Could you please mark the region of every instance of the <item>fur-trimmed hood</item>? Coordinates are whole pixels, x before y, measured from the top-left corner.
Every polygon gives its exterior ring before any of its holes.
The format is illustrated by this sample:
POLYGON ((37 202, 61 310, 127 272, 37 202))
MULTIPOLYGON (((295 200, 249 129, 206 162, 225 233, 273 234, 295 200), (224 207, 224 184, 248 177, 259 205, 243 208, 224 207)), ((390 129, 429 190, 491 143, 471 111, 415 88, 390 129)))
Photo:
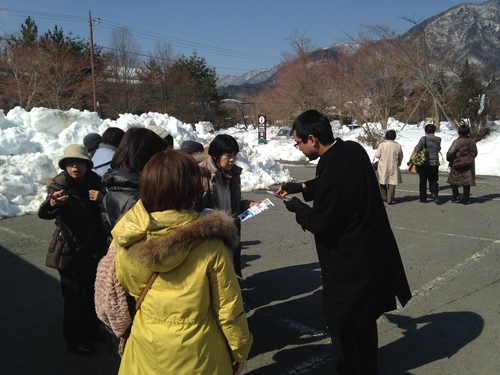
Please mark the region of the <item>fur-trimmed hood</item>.
POLYGON ((125 214, 112 231, 113 240, 120 246, 126 248, 129 258, 155 271, 166 272, 178 266, 188 255, 193 243, 198 241, 216 238, 221 239, 228 248, 234 248, 238 245, 239 239, 233 217, 222 211, 215 210, 205 215, 192 210, 177 211, 173 210, 149 213, 145 209, 140 199, 135 206, 125 214))

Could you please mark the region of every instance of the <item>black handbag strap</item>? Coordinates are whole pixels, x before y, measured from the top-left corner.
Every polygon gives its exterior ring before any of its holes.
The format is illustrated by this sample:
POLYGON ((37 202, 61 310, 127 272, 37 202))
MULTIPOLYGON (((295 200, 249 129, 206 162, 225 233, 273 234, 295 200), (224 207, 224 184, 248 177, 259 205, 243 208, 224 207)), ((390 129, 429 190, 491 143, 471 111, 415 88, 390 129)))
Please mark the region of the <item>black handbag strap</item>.
POLYGON ((95 169, 108 165, 110 165, 111 161, 106 162, 104 163, 93 167, 93 169, 95 169))

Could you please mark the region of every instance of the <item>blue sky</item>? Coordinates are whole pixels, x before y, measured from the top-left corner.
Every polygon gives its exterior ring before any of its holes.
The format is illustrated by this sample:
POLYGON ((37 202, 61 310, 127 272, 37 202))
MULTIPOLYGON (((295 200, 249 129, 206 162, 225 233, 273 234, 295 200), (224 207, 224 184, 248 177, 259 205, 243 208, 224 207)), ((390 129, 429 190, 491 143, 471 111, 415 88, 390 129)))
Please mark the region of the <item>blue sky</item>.
MULTIPOLYGON (((463 2, 459 0, 346 0, 254 0, 250 1, 236 0, 153 0, 91 0, 83 1, 61 0, 0 0, 0 33, 9 35, 20 30, 20 26, 29 15, 35 21, 41 34, 57 25, 67 33, 89 39, 88 15, 90 10, 94 19, 100 18, 101 22, 93 27, 94 43, 106 47, 110 45, 109 36, 112 29, 122 26, 128 27, 134 37, 142 46, 144 55, 150 54, 156 41, 169 42, 173 47, 174 53, 189 56, 196 50, 219 75, 240 75, 257 68, 270 68, 282 62, 284 52, 290 51, 288 38, 296 31, 309 37, 316 47, 328 46, 340 41, 350 41, 349 36, 356 36, 363 25, 384 25, 402 33, 413 26, 402 17, 424 20, 463 2)), ((472 0, 467 2, 476 4, 485 2, 472 0)))

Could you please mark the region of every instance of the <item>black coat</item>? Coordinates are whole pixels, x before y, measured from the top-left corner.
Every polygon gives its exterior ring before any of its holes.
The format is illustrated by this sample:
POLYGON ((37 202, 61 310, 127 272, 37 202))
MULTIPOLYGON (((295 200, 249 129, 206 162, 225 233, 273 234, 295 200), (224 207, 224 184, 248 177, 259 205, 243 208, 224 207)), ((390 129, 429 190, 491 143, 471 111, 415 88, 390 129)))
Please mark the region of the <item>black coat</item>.
POLYGON ((112 169, 105 173, 102 179, 106 192, 102 205, 102 222, 104 229, 109 236, 116 223, 140 198, 139 189, 139 180, 140 174, 137 172, 129 172, 123 169, 112 169))
POLYGON ((317 166, 317 178, 306 182, 307 189, 303 194, 305 201, 314 200, 313 208, 303 203, 296 208, 296 220, 303 228, 314 234, 322 274, 324 295, 324 315, 332 335, 338 336, 341 330, 352 330, 378 318, 383 312, 396 309, 396 295, 403 306, 407 303, 411 295, 399 252, 380 193, 377 179, 366 151, 357 142, 337 140, 335 144, 323 154, 317 166))
MULTIPOLYGON (((47 189, 50 194, 63 189, 69 197, 68 202, 62 206, 52 207, 50 204, 50 199, 49 194, 41 205, 38 211, 38 216, 42 219, 50 220, 59 217, 64 223, 68 229, 74 243, 79 248, 79 255, 92 270, 84 270, 83 272, 94 272, 97 265, 97 261, 105 254, 107 247, 105 234, 102 228, 100 216, 101 209, 98 203, 89 199, 89 190, 96 190, 101 191, 101 177, 89 169, 85 175, 81 184, 72 178, 64 171, 48 181, 47 189)), ((83 270, 71 270, 79 272, 83 270)))

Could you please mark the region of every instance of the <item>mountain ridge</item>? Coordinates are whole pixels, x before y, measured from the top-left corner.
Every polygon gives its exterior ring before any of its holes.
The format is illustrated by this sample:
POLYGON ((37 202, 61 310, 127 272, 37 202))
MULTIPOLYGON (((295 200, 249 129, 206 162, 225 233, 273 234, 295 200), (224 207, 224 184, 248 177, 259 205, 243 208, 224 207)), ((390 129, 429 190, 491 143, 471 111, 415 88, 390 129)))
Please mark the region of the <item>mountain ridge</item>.
MULTIPOLYGON (((453 66, 460 67, 466 58, 472 63, 482 68, 496 70, 500 69, 500 0, 490 0, 479 4, 465 2, 454 6, 417 24, 401 35, 401 37, 410 41, 418 38, 421 32, 425 32, 429 42, 429 47, 434 51, 439 51, 445 48, 449 48, 450 52, 447 57, 453 66)), ((217 87, 223 87, 233 95, 239 91, 238 86, 244 91, 257 91, 260 85, 266 86, 268 81, 272 81, 273 77, 279 69, 280 65, 269 69, 263 68, 257 69, 239 76, 218 76, 217 87)), ((323 47, 315 51, 334 50, 340 47, 345 48, 355 48, 357 43, 337 43, 330 46, 323 47)))

